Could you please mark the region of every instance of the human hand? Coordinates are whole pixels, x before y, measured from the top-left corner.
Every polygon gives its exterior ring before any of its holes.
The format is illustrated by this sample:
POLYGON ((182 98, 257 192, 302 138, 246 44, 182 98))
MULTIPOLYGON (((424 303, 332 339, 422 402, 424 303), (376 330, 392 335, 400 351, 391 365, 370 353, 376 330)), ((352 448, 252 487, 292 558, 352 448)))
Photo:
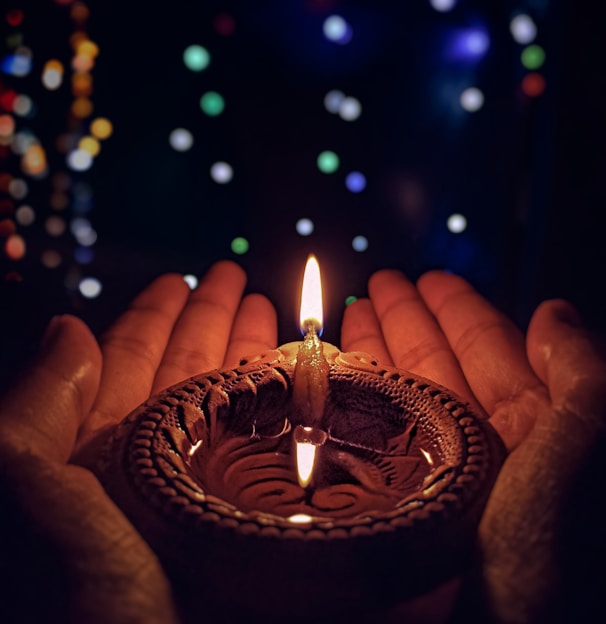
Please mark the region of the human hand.
POLYGON ((144 290, 97 344, 88 328, 73 316, 58 317, 49 324, 37 361, 0 403, 0 487, 3 504, 0 519, 0 619, 16 624, 24 622, 153 623, 169 624, 179 619, 167 580, 154 554, 110 499, 88 467, 94 465, 97 451, 114 426, 129 412, 158 391, 189 376, 224 365, 233 365, 242 353, 253 353, 277 346, 275 310, 263 296, 250 295, 241 300, 245 284, 245 273, 232 262, 220 262, 213 266, 192 294, 180 275, 164 275, 144 290))
POLYGON ((456 622, 559 622, 586 619, 599 622, 604 614, 601 596, 604 585, 603 559, 606 552, 603 505, 595 504, 595 488, 603 489, 606 416, 606 360, 589 334, 580 327, 578 315, 571 305, 561 300, 545 302, 534 313, 525 338, 515 325, 457 276, 436 272, 425 273, 414 287, 400 272, 386 270, 376 273, 369 282, 369 297, 347 307, 343 322, 341 343, 344 351, 367 351, 384 363, 394 365, 429 378, 457 392, 494 426, 509 451, 492 492, 479 527, 477 563, 463 587, 455 614, 450 613, 455 596, 441 593, 442 604, 420 600, 411 610, 419 622, 438 622, 454 616, 456 622))

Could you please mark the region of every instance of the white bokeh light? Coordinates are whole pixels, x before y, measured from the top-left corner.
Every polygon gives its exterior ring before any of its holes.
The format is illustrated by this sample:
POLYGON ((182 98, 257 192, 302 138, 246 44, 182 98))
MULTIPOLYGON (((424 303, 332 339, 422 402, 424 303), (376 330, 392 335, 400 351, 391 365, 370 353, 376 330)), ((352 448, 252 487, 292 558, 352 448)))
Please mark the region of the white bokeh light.
POLYGON ((323 32, 326 38, 332 41, 340 42, 347 35, 348 25, 344 18, 338 15, 332 15, 327 17, 323 24, 323 32))
POLYGON ((227 162, 220 161, 213 164, 210 171, 210 175, 214 181, 220 184, 225 184, 231 181, 233 177, 233 168, 227 162))
POLYGON ((81 280, 78 285, 78 289, 83 296, 87 298, 94 298, 98 297, 102 290, 102 285, 100 281, 96 278, 92 277, 86 277, 81 280))
POLYGON ((299 235, 304 236, 308 236, 313 233, 314 229, 314 225, 311 219, 307 218, 300 218, 296 223, 296 230, 299 235))
POLYGON ((354 237, 352 241, 352 246, 355 251, 360 252, 366 251, 368 247, 368 240, 365 236, 359 235, 354 237))
POLYGON ((327 111, 331 113, 336 114, 339 112, 339 108, 341 104, 345 97, 345 95, 342 91, 338 90, 332 90, 327 92, 324 98, 324 105, 327 111))
POLYGON ((454 213, 449 216, 447 220, 447 227, 450 232, 455 233, 461 233, 466 229, 467 225, 467 219, 463 215, 458 213, 454 213))
POLYGON ((67 164, 69 168, 75 171, 83 171, 87 170, 92 166, 93 158, 91 154, 87 151, 82 149, 77 149, 70 151, 67 157, 67 164))
POLYGON ((182 152, 188 151, 192 147, 193 143, 193 136, 189 130, 182 128, 176 128, 170 133, 169 138, 169 142, 172 148, 177 151, 182 152))
POLYGON ((186 283, 189 286, 190 290, 194 290, 198 285, 198 279, 195 275, 191 274, 184 274, 183 279, 186 283))
POLYGON ((44 71, 42 75, 42 82, 45 87, 50 90, 54 90, 58 89, 61 85, 63 81, 63 73, 56 69, 51 68, 44 71))
POLYGON ((431 5, 436 11, 443 12, 447 12, 452 10, 455 6, 457 0, 429 0, 431 5))
POLYGON ((469 112, 475 112, 481 109, 484 103, 484 96, 481 90, 475 87, 471 87, 464 90, 461 94, 460 99, 460 103, 463 109, 469 112))
POLYGON ((517 43, 525 45, 531 43, 537 37, 537 28, 535 23, 529 15, 525 14, 518 14, 510 21, 510 31, 514 39, 517 43))
POLYGON ((347 121, 353 121, 359 118, 362 111, 362 107, 360 101, 353 97, 345 97, 341 102, 339 106, 338 113, 341 118, 347 121))

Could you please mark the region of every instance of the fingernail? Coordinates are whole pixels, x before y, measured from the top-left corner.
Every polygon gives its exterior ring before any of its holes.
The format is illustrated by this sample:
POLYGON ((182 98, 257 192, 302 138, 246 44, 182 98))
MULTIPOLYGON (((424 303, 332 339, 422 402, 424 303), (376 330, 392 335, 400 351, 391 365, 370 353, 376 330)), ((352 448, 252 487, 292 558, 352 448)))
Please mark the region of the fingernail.
POLYGON ((41 340, 40 344, 40 348, 43 349, 47 348, 54 340, 60 331, 62 323, 63 315, 57 315, 52 317, 46 327, 41 340))

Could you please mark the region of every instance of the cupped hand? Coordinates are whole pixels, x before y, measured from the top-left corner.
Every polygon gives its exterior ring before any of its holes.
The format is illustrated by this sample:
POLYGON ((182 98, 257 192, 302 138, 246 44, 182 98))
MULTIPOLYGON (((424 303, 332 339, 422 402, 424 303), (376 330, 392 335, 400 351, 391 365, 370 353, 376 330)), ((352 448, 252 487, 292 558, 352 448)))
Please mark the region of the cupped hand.
POLYGON ((600 599, 604 581, 603 560, 606 550, 603 526, 605 515, 595 498, 596 487, 603 489, 606 418, 606 360, 594 337, 584 330, 573 307, 562 299, 545 302, 534 312, 526 336, 460 277, 440 272, 425 273, 415 286, 397 271, 386 270, 376 273, 369 282, 369 297, 347 307, 342 326, 342 350, 369 352, 384 363, 412 371, 454 390, 491 423, 503 440, 509 452, 491 494, 479 528, 477 562, 463 588, 454 616, 434 607, 435 618, 450 618, 457 622, 564 622, 605 612, 600 599))
POLYGON ((110 499, 88 467, 94 465, 97 452, 110 431, 124 416, 154 393, 189 376, 233 363, 244 353, 254 353, 276 346, 277 326, 275 312, 268 300, 257 294, 242 298, 246 275, 234 262, 220 262, 213 266, 192 293, 179 275, 166 275, 155 280, 97 342, 86 326, 74 316, 56 317, 48 327, 37 360, 0 404, 0 486, 4 509, 0 517, 0 620, 13 622, 170 623, 179 620, 170 587, 154 554, 110 499))

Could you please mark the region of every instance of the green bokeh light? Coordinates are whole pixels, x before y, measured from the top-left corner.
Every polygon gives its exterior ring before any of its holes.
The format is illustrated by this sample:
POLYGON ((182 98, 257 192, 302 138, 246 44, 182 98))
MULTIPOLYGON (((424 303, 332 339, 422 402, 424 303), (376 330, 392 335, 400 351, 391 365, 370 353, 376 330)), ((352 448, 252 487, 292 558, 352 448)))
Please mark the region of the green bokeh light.
POLYGON ((200 107, 204 113, 210 116, 217 116, 223 112, 225 105, 224 98, 218 93, 213 91, 209 91, 202 96, 200 100, 200 107))
POLYGON ((533 70, 539 69, 545 63, 545 51, 541 46, 534 44, 529 46, 528 46, 522 51, 521 58, 521 62, 526 69, 533 70))
POLYGON ((352 295, 349 296, 345 298, 345 305, 348 306, 357 301, 357 297, 352 295))
POLYGON ((320 171, 327 174, 333 173, 338 170, 340 164, 340 160, 337 154, 332 151, 327 150, 320 153, 317 159, 317 165, 320 171))
POLYGON ((207 49, 199 45, 191 45, 186 48, 183 54, 183 60, 187 68, 196 72, 202 71, 208 67, 211 58, 207 49))
POLYGON ((237 237, 232 240, 231 244, 231 248, 232 252, 238 255, 242 255, 246 253, 249 249, 249 243, 247 239, 243 237, 237 237))

